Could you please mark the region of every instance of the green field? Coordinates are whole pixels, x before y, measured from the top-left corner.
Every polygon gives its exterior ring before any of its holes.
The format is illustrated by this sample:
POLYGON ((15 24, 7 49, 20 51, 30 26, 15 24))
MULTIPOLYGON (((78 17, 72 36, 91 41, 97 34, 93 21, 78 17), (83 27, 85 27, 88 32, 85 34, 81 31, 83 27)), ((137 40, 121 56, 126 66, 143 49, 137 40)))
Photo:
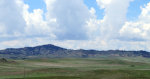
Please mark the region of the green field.
POLYGON ((126 58, 116 57, 118 58, 112 57, 102 57, 98 58, 65 58, 47 59, 35 59, 17 60, 8 60, 11 62, 0 62, 0 79, 24 79, 25 76, 25 79, 150 79, 150 59, 146 58, 139 57, 131 58, 126 58))

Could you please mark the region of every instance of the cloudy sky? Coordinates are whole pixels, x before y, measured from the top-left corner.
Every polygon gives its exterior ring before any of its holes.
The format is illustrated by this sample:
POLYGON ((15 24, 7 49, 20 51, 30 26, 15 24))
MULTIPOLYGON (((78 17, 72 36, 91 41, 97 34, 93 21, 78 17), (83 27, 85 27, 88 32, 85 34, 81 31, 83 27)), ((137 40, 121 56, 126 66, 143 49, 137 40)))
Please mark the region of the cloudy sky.
POLYGON ((145 50, 150 51, 150 0, 0 0, 0 49, 11 48, 18 48, 28 46, 33 46, 47 44, 52 44, 60 46, 71 49, 87 49, 108 50, 113 49, 113 50, 117 49, 124 50, 145 50))

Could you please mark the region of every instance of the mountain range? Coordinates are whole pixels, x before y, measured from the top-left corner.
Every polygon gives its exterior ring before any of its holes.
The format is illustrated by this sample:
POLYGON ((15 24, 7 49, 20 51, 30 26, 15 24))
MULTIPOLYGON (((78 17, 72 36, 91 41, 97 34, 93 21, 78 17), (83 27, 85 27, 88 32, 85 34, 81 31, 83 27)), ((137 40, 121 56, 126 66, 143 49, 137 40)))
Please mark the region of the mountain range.
POLYGON ((50 44, 46 44, 48 45, 44 45, 33 47, 16 48, 9 48, 4 50, 0 50, 0 58, 3 58, 18 59, 35 58, 89 58, 89 57, 93 58, 105 56, 122 57, 140 57, 138 56, 143 57, 150 58, 150 52, 144 51, 143 50, 137 51, 133 51, 117 50, 109 50, 105 51, 91 50, 87 50, 81 49, 79 50, 67 49, 57 46, 50 44))

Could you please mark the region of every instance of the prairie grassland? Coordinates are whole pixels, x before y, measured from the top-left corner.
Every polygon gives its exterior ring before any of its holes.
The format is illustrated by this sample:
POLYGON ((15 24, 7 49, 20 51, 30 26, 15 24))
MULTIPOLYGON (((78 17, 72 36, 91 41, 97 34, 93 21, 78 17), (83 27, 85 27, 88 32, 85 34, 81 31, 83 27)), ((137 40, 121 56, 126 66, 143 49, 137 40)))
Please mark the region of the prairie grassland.
POLYGON ((25 79, 150 79, 150 59, 146 58, 139 57, 133 58, 125 58, 117 57, 119 58, 109 57, 103 57, 99 58, 69 58, 45 59, 36 59, 18 60, 8 60, 13 62, 0 63, 0 79, 24 79, 25 76, 25 79))

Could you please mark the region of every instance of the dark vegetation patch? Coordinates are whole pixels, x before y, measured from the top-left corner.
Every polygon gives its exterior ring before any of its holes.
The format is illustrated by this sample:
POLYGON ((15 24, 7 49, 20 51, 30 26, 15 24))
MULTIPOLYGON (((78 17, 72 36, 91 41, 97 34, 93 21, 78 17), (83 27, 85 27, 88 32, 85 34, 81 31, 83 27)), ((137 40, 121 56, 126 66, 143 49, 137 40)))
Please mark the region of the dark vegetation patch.
MULTIPOLYGON (((79 72, 78 71, 79 75, 75 75, 74 73, 74 76, 66 76, 68 75, 64 76, 55 76, 41 77, 26 77, 25 79, 150 79, 150 71, 148 70, 92 70, 94 71, 83 72, 79 72)), ((14 79, 23 79, 25 78, 11 78, 14 79)))
POLYGON ((3 58, 0 59, 0 64, 16 64, 18 63, 12 60, 10 60, 3 58))
POLYGON ((3 63, 8 62, 5 58, 1 58, 0 61, 1 62, 3 63))
MULTIPOLYGON (((53 76, 51 77, 36 77, 24 78, 27 79, 81 79, 79 77, 71 76, 53 76)), ((15 79, 25 79, 23 78, 12 78, 15 79)))

